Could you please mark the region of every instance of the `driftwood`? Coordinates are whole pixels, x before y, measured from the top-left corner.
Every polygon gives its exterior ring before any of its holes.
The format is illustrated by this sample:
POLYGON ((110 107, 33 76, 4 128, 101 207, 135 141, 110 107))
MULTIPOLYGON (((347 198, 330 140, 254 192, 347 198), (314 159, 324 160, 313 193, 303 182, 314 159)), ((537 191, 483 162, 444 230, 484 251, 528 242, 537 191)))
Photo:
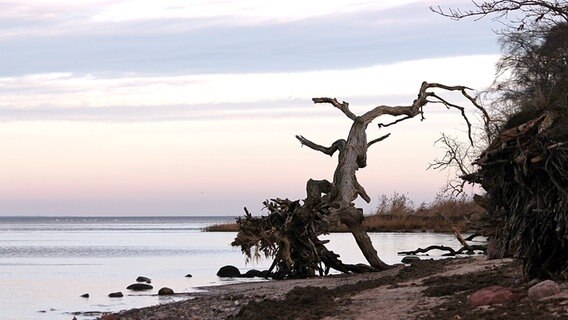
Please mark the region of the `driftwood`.
POLYGON ((379 127, 387 127, 423 114, 423 107, 431 102, 441 104, 450 109, 458 109, 466 123, 471 142, 471 125, 464 108, 448 101, 433 90, 458 91, 487 117, 485 110, 477 104, 476 99, 467 93, 468 88, 463 86, 448 86, 441 84, 423 82, 416 98, 410 106, 378 106, 360 116, 356 115, 350 110, 348 102, 340 102, 336 99, 327 97, 313 98, 315 104, 329 104, 338 109, 353 123, 346 139, 338 139, 328 147, 316 143, 300 135, 295 136, 302 145, 330 156, 338 152, 338 163, 332 181, 310 179, 307 183, 307 196, 303 202, 279 199, 274 199, 264 203, 269 212, 268 216, 254 217, 245 210, 246 215, 236 221, 240 231, 232 245, 239 246, 248 258, 263 256, 275 258, 270 270, 281 277, 309 277, 318 272, 322 274, 332 268, 344 272, 381 271, 391 267, 380 259, 363 227, 363 212, 352 203, 358 196, 370 203, 370 197, 363 187, 357 181, 356 174, 358 170, 367 166, 367 152, 369 147, 387 138, 390 133, 368 142, 366 131, 369 124, 380 116, 387 115, 396 117, 393 122, 379 125, 379 127), (327 233, 331 224, 344 224, 354 237, 359 248, 370 265, 346 265, 341 262, 336 254, 327 250, 324 242, 319 240, 317 236, 327 233))
POLYGON ((415 250, 409 251, 402 251, 397 254, 404 255, 416 255, 422 253, 426 253, 432 250, 448 251, 449 252, 441 256, 455 256, 461 254, 474 254, 476 250, 482 253, 485 253, 488 247, 484 245, 471 245, 467 247, 461 247, 460 249, 456 250, 450 247, 445 246, 441 245, 432 245, 425 248, 419 248, 415 250))
POLYGON ((480 234, 475 233, 464 239, 461 234, 457 228, 453 231, 455 236, 458 241, 462 246, 460 249, 456 250, 450 247, 445 246, 441 245, 432 245, 425 248, 419 248, 415 250, 409 251, 402 251, 397 253, 400 255, 416 255, 422 253, 426 253, 432 250, 448 251, 442 256, 455 256, 461 254, 473 254, 477 251, 482 253, 486 253, 487 249, 487 245, 476 245, 468 244, 467 241, 470 241, 480 234))

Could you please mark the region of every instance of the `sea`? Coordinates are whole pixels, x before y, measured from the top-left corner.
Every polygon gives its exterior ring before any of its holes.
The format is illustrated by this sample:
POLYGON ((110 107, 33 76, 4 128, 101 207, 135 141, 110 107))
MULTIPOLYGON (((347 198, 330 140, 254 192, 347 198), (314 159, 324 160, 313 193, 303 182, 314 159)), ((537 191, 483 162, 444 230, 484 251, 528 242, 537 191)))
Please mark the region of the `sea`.
MULTIPOLYGON (((237 233, 231 232, 204 232, 204 228, 212 224, 235 222, 235 216, 207 217, 188 216, 184 217, 0 217, 0 320, 80 320, 95 319, 105 313, 160 304, 190 298, 191 294, 202 290, 206 287, 245 281, 267 281, 262 279, 225 279, 215 276, 218 269, 225 265, 233 265, 239 268, 243 273, 251 269, 267 269, 271 262, 267 260, 247 261, 239 249, 230 245, 237 233), (127 286, 134 283, 138 275, 150 278, 154 289, 143 293, 126 290, 127 286), (158 296, 157 292, 163 286, 188 295, 171 297, 158 296), (121 298, 109 298, 107 294, 120 291, 125 295, 121 298), (80 297, 88 293, 88 298, 80 297)), ((459 248, 459 244, 452 235, 435 233, 369 233, 370 237, 382 260, 390 264, 401 262, 402 257, 398 252, 436 244, 459 248)), ((336 233, 321 237, 330 240, 328 248, 340 255, 344 263, 360 263, 365 261, 350 233, 336 233)), ((442 252, 433 251, 431 257, 439 259, 442 252)))

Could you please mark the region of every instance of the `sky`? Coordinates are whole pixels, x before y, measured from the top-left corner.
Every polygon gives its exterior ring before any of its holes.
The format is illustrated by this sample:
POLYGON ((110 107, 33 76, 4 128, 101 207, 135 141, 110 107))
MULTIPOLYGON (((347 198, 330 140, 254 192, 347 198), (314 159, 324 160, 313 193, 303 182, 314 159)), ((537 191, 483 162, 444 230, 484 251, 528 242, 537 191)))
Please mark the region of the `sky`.
MULTIPOLYGON (((338 160, 301 146, 294 136, 300 134, 324 146, 346 136, 352 121, 330 105, 313 105, 311 97, 328 96, 347 101, 357 115, 379 105, 410 105, 423 81, 465 85, 480 91, 492 83, 500 51, 494 31, 500 27, 489 19, 457 22, 432 13, 428 6, 467 8, 469 1, 384 0, 380 1, 352 0, 273 1, 243 0, 92 0, 0 0, 0 211, 0 216, 28 215, 71 216, 190 215, 241 215, 245 206, 252 212, 261 213, 263 200, 277 197, 295 199, 304 198, 307 179, 331 179, 338 160)), ((373 199, 371 204, 356 202, 371 214, 381 194, 404 193, 418 203, 432 200, 451 174, 427 169, 429 163, 444 152, 433 144, 442 132, 465 138, 465 126, 458 113, 434 104, 427 106, 425 122, 414 119, 393 127, 379 129, 376 123, 391 119, 379 119, 367 129, 369 140, 391 132, 390 138, 369 148, 368 167, 360 170, 357 177, 373 199)), ((467 105, 459 96, 449 96, 452 101, 467 105)))

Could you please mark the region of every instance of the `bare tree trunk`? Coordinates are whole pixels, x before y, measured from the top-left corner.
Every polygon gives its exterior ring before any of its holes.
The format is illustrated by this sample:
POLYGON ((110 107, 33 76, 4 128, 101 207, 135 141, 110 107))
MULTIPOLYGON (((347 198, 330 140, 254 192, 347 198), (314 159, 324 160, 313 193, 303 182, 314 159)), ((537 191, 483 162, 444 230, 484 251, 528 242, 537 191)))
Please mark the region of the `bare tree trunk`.
POLYGON ((383 270, 390 267, 380 259, 370 239, 362 225, 363 217, 362 210, 355 208, 353 201, 359 196, 369 204, 370 198, 366 191, 357 181, 356 174, 359 169, 367 167, 367 152, 369 147, 375 143, 386 139, 390 134, 385 135, 377 139, 367 142, 366 129, 371 122, 382 115, 403 116, 390 124, 378 124, 385 127, 414 117, 422 112, 422 107, 429 102, 443 103, 446 107, 460 110, 468 126, 468 133, 471 129, 471 125, 464 112, 464 108, 448 102, 435 93, 427 90, 433 88, 438 88, 451 91, 459 91, 487 116, 484 109, 476 103, 475 99, 465 92, 466 86, 448 86, 440 84, 423 82, 416 100, 409 106, 378 106, 359 117, 351 112, 347 102, 340 102, 334 98, 313 98, 313 103, 329 103, 344 113, 353 123, 346 140, 341 139, 336 141, 329 147, 325 147, 313 142, 302 136, 298 135, 296 137, 302 144, 312 149, 331 156, 339 150, 338 161, 329 193, 328 204, 331 208, 329 217, 332 221, 337 219, 347 226, 354 237, 361 251, 371 266, 379 270, 383 270))

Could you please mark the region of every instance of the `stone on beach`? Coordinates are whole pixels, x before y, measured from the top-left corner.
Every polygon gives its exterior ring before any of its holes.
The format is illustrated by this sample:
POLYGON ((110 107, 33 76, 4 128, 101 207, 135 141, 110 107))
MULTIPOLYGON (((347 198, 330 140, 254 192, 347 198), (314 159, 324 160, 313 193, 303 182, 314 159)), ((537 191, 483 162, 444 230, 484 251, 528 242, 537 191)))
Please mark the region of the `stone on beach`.
POLYGON ((239 269, 234 266, 230 265, 227 265, 220 268, 216 275, 220 277, 240 277, 241 275, 239 269))
POLYGON ((89 298, 90 295, 87 293, 83 294, 79 297, 88 298, 89 298))
POLYGON ((140 282, 151 283, 151 279, 147 277, 142 276, 138 276, 140 277, 137 277, 136 282, 140 282))
POLYGON ((166 295, 173 295, 174 293, 174 291, 170 288, 166 287, 162 287, 164 288, 159 289, 158 294, 159 295, 161 296, 166 295))
POLYGON ((108 293, 108 297, 115 298, 123 297, 123 296, 122 292, 114 292, 109 294, 108 293))
POLYGON ((545 280, 530 287, 528 291, 528 295, 529 299, 534 301, 537 300, 560 293, 561 289, 557 283, 551 280, 545 280))
POLYGON ((190 274, 186 274, 185 277, 190 278, 193 276, 190 274))
POLYGON ((498 304, 502 304, 511 300, 513 296, 512 290, 501 286, 491 286, 478 290, 468 297, 468 304, 473 307, 477 307, 487 305, 498 304))
POLYGON ((143 283, 134 283, 136 284, 132 284, 127 287, 128 290, 137 291, 142 291, 149 290, 153 289, 153 286, 143 283))

